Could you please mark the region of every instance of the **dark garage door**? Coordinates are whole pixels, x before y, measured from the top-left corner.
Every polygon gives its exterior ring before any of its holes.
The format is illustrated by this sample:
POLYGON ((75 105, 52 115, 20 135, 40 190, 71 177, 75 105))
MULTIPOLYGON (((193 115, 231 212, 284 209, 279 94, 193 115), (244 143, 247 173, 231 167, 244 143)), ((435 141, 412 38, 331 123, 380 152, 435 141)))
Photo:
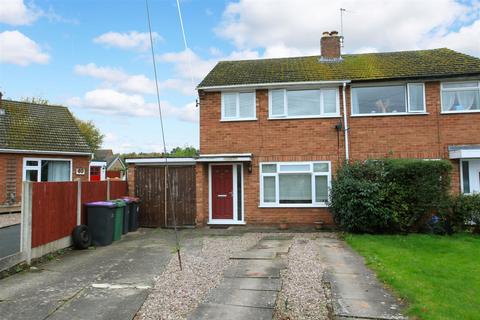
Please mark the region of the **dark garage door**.
POLYGON ((137 166, 135 169, 135 192, 137 196, 141 198, 140 211, 140 225, 147 227, 173 227, 173 212, 175 212, 178 226, 191 226, 195 225, 196 212, 195 179, 195 166, 168 166, 168 177, 167 214, 165 214, 165 166, 137 166))

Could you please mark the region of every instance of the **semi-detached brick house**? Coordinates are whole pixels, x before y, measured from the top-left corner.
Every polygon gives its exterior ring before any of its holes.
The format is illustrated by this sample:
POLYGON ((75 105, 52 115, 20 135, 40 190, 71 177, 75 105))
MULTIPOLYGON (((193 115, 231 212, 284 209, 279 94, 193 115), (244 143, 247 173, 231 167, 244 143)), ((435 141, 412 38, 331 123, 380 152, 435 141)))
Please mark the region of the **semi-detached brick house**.
POLYGON ((92 153, 85 139, 80 132, 68 108, 60 106, 42 105, 31 103, 6 100, 2 100, 0 94, 0 212, 7 210, 21 201, 22 181, 70 181, 75 179, 88 180, 88 168, 92 153))
POLYGON ((480 192, 480 59, 447 49, 340 55, 340 37, 334 32, 324 34, 321 40, 321 56, 239 61, 225 61, 218 63, 198 86, 200 101, 200 155, 196 164, 197 224, 270 224, 285 222, 295 224, 308 224, 321 220, 332 224, 332 218, 326 204, 332 177, 337 167, 347 159, 351 161, 385 157, 431 159, 450 159, 455 167, 452 176, 454 192, 480 192))

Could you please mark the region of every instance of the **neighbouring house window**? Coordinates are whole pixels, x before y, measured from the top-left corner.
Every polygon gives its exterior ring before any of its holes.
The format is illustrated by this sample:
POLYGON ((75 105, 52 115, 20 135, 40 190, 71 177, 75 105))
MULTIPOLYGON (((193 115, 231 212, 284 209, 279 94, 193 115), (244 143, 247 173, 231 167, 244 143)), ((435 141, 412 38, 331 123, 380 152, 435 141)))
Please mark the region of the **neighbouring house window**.
POLYGON ((461 160, 462 170, 462 187, 463 193, 470 193, 470 188, 469 169, 469 162, 465 160, 463 160, 462 162, 461 160))
POLYGON ((448 83, 442 83, 441 90, 442 112, 476 112, 480 111, 480 82, 450 82, 448 83))
POLYGON ((405 85, 378 86, 364 87, 354 87, 351 89, 352 97, 352 115, 358 115, 387 114, 404 113, 410 113, 425 112, 425 92, 423 83, 409 83, 405 85))
POLYGON ((276 207, 304 207, 325 206, 328 199, 331 175, 330 162, 281 162, 277 163, 260 163, 260 180, 261 188, 260 192, 261 206, 276 207))
POLYGON ((221 120, 255 120, 256 115, 255 106, 255 92, 222 92, 221 113, 221 120))
POLYGON ((47 182, 70 181, 71 179, 71 160, 42 159, 37 159, 32 158, 28 159, 24 159, 23 173, 24 181, 44 182, 49 181, 47 182))
POLYGON ((269 91, 269 114, 270 118, 294 118, 339 116, 339 100, 338 89, 334 88, 329 88, 327 89, 305 90, 288 90, 284 89, 272 90, 269 91))

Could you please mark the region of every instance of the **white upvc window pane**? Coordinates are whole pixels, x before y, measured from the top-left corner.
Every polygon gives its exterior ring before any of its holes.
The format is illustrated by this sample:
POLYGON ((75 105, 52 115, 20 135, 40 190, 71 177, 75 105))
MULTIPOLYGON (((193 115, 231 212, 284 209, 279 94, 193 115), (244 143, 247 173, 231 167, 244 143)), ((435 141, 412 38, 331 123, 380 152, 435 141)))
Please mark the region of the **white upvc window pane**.
POLYGON ((255 100, 254 93, 250 92, 248 93, 239 93, 239 117, 242 118, 253 118, 255 115, 255 107, 255 100))
POLYGON ((480 85, 476 82, 453 82, 449 83, 443 83, 442 85, 443 89, 448 89, 467 88, 478 88, 479 86, 480 85))
POLYGON ((30 170, 26 170, 25 175, 25 181, 30 181, 37 182, 38 180, 38 170, 32 170, 28 169, 30 170))
POLYGON ((329 167, 328 163, 314 163, 313 168, 314 166, 314 172, 327 172, 329 171, 329 167))
POLYGON ((454 90, 442 91, 442 111, 463 111, 480 110, 480 89, 472 90, 460 90, 456 91, 454 90))
POLYGON ((327 176, 315 176, 315 201, 318 202, 324 202, 328 200, 328 180, 327 176))
POLYGON ((70 162, 68 161, 44 160, 42 160, 41 173, 41 181, 55 182, 70 181, 70 162))
POLYGON ((271 98, 271 115, 274 116, 283 116, 285 113, 285 91, 283 90, 272 90, 271 92, 270 90, 271 98))
POLYGON ((275 173, 277 171, 276 168, 276 164, 263 164, 262 167, 262 173, 275 173))
POLYGON ((424 88, 423 84, 419 83, 412 83, 408 85, 409 107, 409 111, 416 112, 421 112, 425 110, 424 99, 424 88))
POLYGON ((320 115, 320 90, 300 90, 298 91, 287 91, 287 98, 288 116, 311 116, 320 115))
POLYGON ((263 178, 263 202, 266 203, 275 203, 276 201, 275 179, 275 177, 273 176, 266 176, 264 177, 263 178))
POLYGON ((291 172, 306 171, 306 172, 310 171, 310 164, 281 164, 279 170, 282 172, 291 172))
POLYGON ((307 204, 312 203, 312 189, 311 174, 279 174, 279 203, 284 204, 307 204))
POLYGON ((323 98, 323 104, 324 108, 323 112, 326 114, 334 114, 338 113, 337 106, 337 90, 333 89, 324 89, 326 90, 322 90, 323 98))
POLYGON ((352 98, 353 106, 352 108, 353 114, 375 114, 406 112, 405 90, 405 86, 379 86, 377 87, 360 87, 352 88, 352 98))
POLYGON ((232 118, 237 117, 237 93, 223 93, 223 106, 224 112, 223 117, 228 118, 232 118))

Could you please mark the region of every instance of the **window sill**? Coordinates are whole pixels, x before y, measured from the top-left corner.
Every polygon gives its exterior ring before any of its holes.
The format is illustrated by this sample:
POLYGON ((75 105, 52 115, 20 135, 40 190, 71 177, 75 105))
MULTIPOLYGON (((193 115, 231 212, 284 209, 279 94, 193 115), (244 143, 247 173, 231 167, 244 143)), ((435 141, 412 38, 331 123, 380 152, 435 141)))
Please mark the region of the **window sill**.
POLYGON ((401 112, 396 113, 381 113, 363 114, 351 115, 349 116, 353 118, 360 117, 379 117, 398 116, 412 116, 425 115, 429 115, 429 113, 427 112, 401 112))
POLYGON ((467 114, 476 113, 480 113, 480 110, 467 110, 465 111, 442 111, 441 114, 467 114))
POLYGON ((239 122, 252 121, 256 121, 259 119, 255 118, 246 118, 242 119, 221 119, 220 122, 239 122))
POLYGON ((282 208, 328 208, 328 205, 326 204, 317 204, 313 205, 309 204, 301 205, 303 204, 291 204, 275 205, 271 205, 261 204, 263 205, 259 205, 258 208, 277 208, 275 209, 282 208))
POLYGON ((303 116, 285 117, 269 117, 268 120, 284 120, 301 119, 320 119, 327 118, 325 119, 332 118, 339 118, 342 116, 338 115, 326 115, 322 116, 303 116))

